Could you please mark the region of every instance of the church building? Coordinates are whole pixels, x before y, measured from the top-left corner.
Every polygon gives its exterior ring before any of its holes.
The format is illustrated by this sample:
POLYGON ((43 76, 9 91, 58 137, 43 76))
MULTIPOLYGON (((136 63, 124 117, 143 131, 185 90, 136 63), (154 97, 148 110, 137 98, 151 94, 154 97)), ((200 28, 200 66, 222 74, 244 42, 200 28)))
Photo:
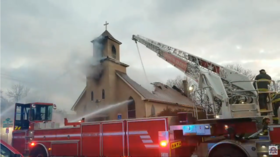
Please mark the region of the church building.
POLYGON ((95 45, 97 40, 101 45, 100 55, 102 55, 102 59, 98 60, 98 64, 92 66, 91 71, 87 77, 86 86, 76 101, 71 110, 76 112, 77 116, 89 115, 91 116, 87 116, 86 121, 94 121, 107 120, 124 119, 150 117, 163 116, 171 116, 172 113, 181 111, 188 112, 193 112, 193 102, 181 91, 179 89, 173 88, 158 82, 153 83, 154 87, 154 91, 150 92, 134 81, 127 75, 126 70, 130 66, 120 61, 120 46, 122 43, 113 37, 106 29, 100 36, 92 41, 92 44, 95 45), (124 102, 124 104, 116 106, 115 104, 121 103, 124 102), (106 107, 110 109, 102 111, 102 108, 106 108, 106 107))

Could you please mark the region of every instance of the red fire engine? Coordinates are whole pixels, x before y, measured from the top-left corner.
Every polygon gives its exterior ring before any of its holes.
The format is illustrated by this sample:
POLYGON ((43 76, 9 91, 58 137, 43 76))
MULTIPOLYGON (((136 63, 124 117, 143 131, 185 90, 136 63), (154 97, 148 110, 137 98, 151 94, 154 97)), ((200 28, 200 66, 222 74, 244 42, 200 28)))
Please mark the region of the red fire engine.
POLYGON ((272 107, 271 103, 268 104, 269 111, 260 111, 258 103, 258 93, 254 88, 251 81, 246 77, 236 72, 201 58, 144 37, 133 35, 133 40, 141 43, 157 53, 162 58, 176 67, 197 81, 198 86, 192 86, 193 93, 200 92, 203 97, 199 98, 204 100, 194 106, 194 113, 180 113, 175 117, 163 117, 109 121, 91 122, 79 122, 69 123, 65 118, 65 127, 60 127, 52 122, 52 111, 55 105, 50 103, 16 104, 15 115, 15 122, 12 145, 23 154, 31 156, 78 156, 82 157, 103 156, 109 157, 122 156, 142 157, 146 156, 159 157, 188 157, 192 156, 207 157, 237 156, 242 157, 253 157, 266 156, 278 154, 278 144, 280 144, 280 139, 277 135, 280 131, 279 125, 269 125, 267 135, 263 133, 259 126, 259 122, 262 121, 263 116, 273 116, 272 107), (205 109, 201 113, 195 106, 201 106, 205 109))

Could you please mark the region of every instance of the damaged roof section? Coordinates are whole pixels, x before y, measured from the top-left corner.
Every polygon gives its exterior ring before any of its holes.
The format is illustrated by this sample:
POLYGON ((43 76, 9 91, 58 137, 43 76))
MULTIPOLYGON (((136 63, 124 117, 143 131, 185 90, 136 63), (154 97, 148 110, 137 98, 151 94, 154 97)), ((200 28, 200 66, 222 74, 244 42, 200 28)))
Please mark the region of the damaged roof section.
POLYGON ((153 95, 162 100, 169 102, 175 102, 179 104, 188 105, 194 105, 194 104, 180 89, 175 86, 172 87, 174 88, 171 88, 165 84, 158 82, 153 83, 153 84, 155 88, 153 95))
POLYGON ((137 93, 141 96, 143 100, 158 102, 170 104, 174 104, 192 107, 195 105, 191 100, 182 93, 177 90, 173 89, 166 85, 159 82, 156 82, 152 84, 155 86, 155 91, 154 89, 153 93, 150 92, 146 89, 134 81, 126 74, 119 71, 116 71, 116 74, 127 84, 137 93))

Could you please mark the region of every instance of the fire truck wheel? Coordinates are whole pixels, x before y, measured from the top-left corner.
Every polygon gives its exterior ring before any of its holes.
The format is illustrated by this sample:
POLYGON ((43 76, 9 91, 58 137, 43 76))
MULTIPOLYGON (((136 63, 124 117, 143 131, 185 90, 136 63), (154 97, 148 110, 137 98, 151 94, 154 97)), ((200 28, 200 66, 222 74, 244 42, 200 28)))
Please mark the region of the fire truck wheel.
POLYGON ((210 153, 208 157, 248 157, 244 151, 236 146, 231 144, 221 144, 223 145, 219 145, 214 148, 210 153))
POLYGON ((31 151, 30 156, 33 157, 47 157, 47 154, 45 150, 42 146, 37 146, 31 151))

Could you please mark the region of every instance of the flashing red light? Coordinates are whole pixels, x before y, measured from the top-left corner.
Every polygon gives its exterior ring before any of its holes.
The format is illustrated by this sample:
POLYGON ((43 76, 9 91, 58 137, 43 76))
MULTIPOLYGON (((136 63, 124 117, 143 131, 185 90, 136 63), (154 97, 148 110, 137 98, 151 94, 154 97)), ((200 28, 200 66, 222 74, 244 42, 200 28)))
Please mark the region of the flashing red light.
POLYGON ((36 144, 33 142, 29 145, 34 146, 36 144))
POLYGON ((227 130, 229 128, 228 125, 224 125, 225 130, 227 130))
POLYGON ((161 141, 160 144, 161 147, 166 147, 167 146, 167 142, 165 141, 161 141))

